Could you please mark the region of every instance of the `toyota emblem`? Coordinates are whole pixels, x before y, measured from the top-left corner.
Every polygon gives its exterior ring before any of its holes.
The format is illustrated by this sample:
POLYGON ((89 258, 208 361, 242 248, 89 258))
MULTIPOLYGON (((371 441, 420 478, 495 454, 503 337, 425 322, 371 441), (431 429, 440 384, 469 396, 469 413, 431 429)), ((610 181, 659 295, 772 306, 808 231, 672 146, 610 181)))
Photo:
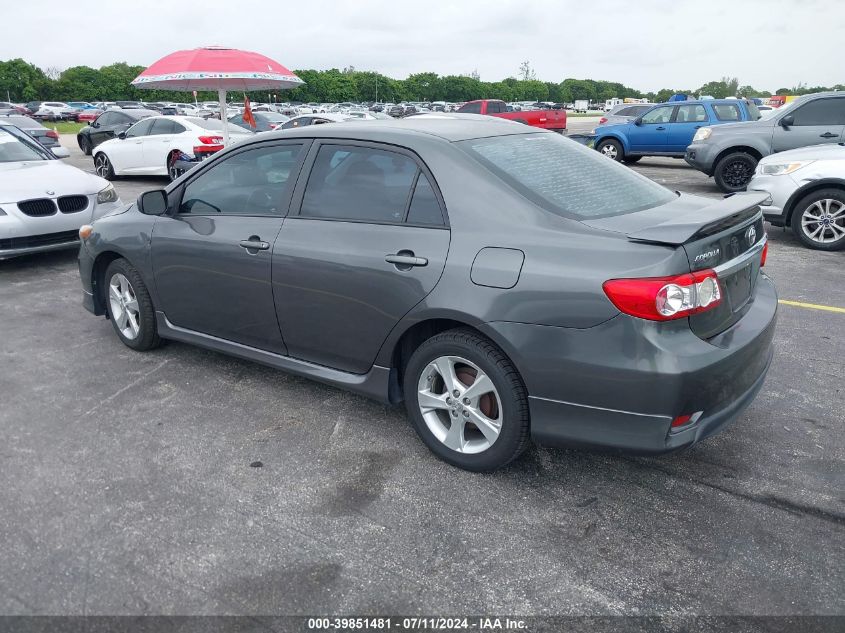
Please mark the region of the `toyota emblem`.
POLYGON ((745 234, 746 239, 749 245, 753 245, 756 241, 756 230, 754 226, 748 228, 745 234))

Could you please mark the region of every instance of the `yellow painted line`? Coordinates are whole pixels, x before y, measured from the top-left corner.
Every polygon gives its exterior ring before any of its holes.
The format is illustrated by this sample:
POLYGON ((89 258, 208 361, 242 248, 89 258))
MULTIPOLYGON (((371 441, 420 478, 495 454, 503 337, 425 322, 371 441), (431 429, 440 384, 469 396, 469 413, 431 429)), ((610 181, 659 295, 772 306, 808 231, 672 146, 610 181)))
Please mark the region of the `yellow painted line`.
POLYGON ((778 300, 780 304, 809 309, 841 313, 845 314, 845 308, 800 302, 788 300, 778 300))

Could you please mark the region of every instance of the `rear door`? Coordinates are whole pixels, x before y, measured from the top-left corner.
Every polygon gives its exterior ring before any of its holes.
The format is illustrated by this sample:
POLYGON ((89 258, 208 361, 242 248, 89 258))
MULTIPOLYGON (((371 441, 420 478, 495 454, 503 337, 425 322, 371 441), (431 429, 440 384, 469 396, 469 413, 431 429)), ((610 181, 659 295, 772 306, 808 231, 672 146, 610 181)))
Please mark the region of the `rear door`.
POLYGON ((170 118, 155 118, 149 135, 145 138, 142 144, 143 152, 143 160, 142 173, 153 175, 166 175, 168 168, 168 156, 175 143, 176 136, 187 131, 183 125, 170 118))
POLYGON ((626 132, 629 144, 629 150, 635 152, 667 152, 668 132, 669 126, 675 106, 668 105, 656 107, 644 114, 641 118, 641 125, 637 125, 632 121, 628 126, 626 132))
POLYGON ((816 99, 808 102, 787 113, 793 115, 793 124, 786 127, 776 123, 773 133, 772 150, 776 152, 807 146, 828 143, 838 143, 845 139, 845 97, 836 97, 831 96, 816 99))
POLYGON ((286 350, 278 326, 271 284, 271 247, 282 225, 307 141, 292 139, 248 146, 214 163, 191 177, 176 195, 180 200, 177 213, 156 219, 151 240, 153 271, 162 311, 173 325, 270 352, 284 354, 286 350))
POLYGON ((443 203, 431 173, 414 154, 397 147, 363 142, 326 140, 314 143, 298 184, 291 210, 273 248, 273 290, 280 326, 291 356, 352 373, 365 373, 370 369, 382 343, 398 321, 434 288, 444 268, 450 237, 443 203))
POLYGON ((703 126, 707 125, 708 117, 705 107, 700 104, 690 104, 688 105, 679 105, 676 110, 673 121, 668 124, 667 144, 666 151, 683 153, 691 142, 697 130, 703 126))

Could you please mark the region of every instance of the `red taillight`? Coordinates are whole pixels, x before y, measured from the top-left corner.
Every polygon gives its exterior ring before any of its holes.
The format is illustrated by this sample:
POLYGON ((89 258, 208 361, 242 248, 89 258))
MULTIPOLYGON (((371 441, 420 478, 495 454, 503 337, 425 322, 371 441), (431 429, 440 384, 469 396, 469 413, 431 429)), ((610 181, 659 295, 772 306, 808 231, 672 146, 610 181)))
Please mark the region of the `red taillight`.
POLYGON ((200 142, 207 145, 219 145, 223 143, 223 136, 200 136, 199 139, 200 142))
POLYGON ((640 318, 657 321, 666 321, 685 317, 714 308, 721 302, 721 291, 717 275, 712 269, 670 277, 630 279, 614 279, 604 282, 603 288, 611 302, 623 313, 640 318))
POLYGON ((761 255, 761 259, 760 264, 761 267, 765 266, 767 258, 768 248, 768 243, 767 241, 764 245, 761 255))
POLYGON ((202 145, 193 147, 193 151, 195 156, 199 156, 205 154, 209 154, 214 153, 223 149, 223 144, 217 145, 202 145))
POLYGON ((607 123, 608 119, 605 117, 601 117, 599 121, 599 124, 603 124, 607 123))
POLYGON ((54 139, 59 140, 59 135, 56 130, 49 130, 46 134, 46 136, 54 139))
POLYGON ((682 415, 678 416, 672 421, 671 426, 673 428, 681 427, 689 423, 692 418, 692 414, 682 415))

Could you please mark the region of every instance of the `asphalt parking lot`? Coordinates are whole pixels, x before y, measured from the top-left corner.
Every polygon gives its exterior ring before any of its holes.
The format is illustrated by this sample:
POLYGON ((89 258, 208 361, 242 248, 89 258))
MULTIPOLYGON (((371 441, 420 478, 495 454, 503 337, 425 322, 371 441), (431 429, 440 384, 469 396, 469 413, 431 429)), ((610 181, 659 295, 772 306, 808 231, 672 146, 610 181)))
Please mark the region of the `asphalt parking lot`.
MULTIPOLYGON (((0 614, 631 614, 792 615, 845 613, 845 436, 843 432, 845 313, 781 305, 773 366, 760 396, 731 427, 686 452, 662 458, 621 457, 580 451, 534 448, 508 469, 488 476, 463 472, 436 460, 416 437, 402 411, 258 365, 173 342, 147 355, 133 352, 119 342, 109 322, 83 310, 74 252, 25 257, 0 263, 0 323, 4 323, 0 379, 2 444, 0 614)), ((808 251, 789 233, 771 227, 767 273, 776 281, 781 299, 844 308, 843 254, 808 251)), ((713 182, 676 159, 644 159, 634 169, 674 190, 719 197, 713 182)), ((116 180, 115 185, 125 202, 166 182, 162 178, 116 180)), ((93 165, 73 145, 68 162, 89 170, 93 165)))

